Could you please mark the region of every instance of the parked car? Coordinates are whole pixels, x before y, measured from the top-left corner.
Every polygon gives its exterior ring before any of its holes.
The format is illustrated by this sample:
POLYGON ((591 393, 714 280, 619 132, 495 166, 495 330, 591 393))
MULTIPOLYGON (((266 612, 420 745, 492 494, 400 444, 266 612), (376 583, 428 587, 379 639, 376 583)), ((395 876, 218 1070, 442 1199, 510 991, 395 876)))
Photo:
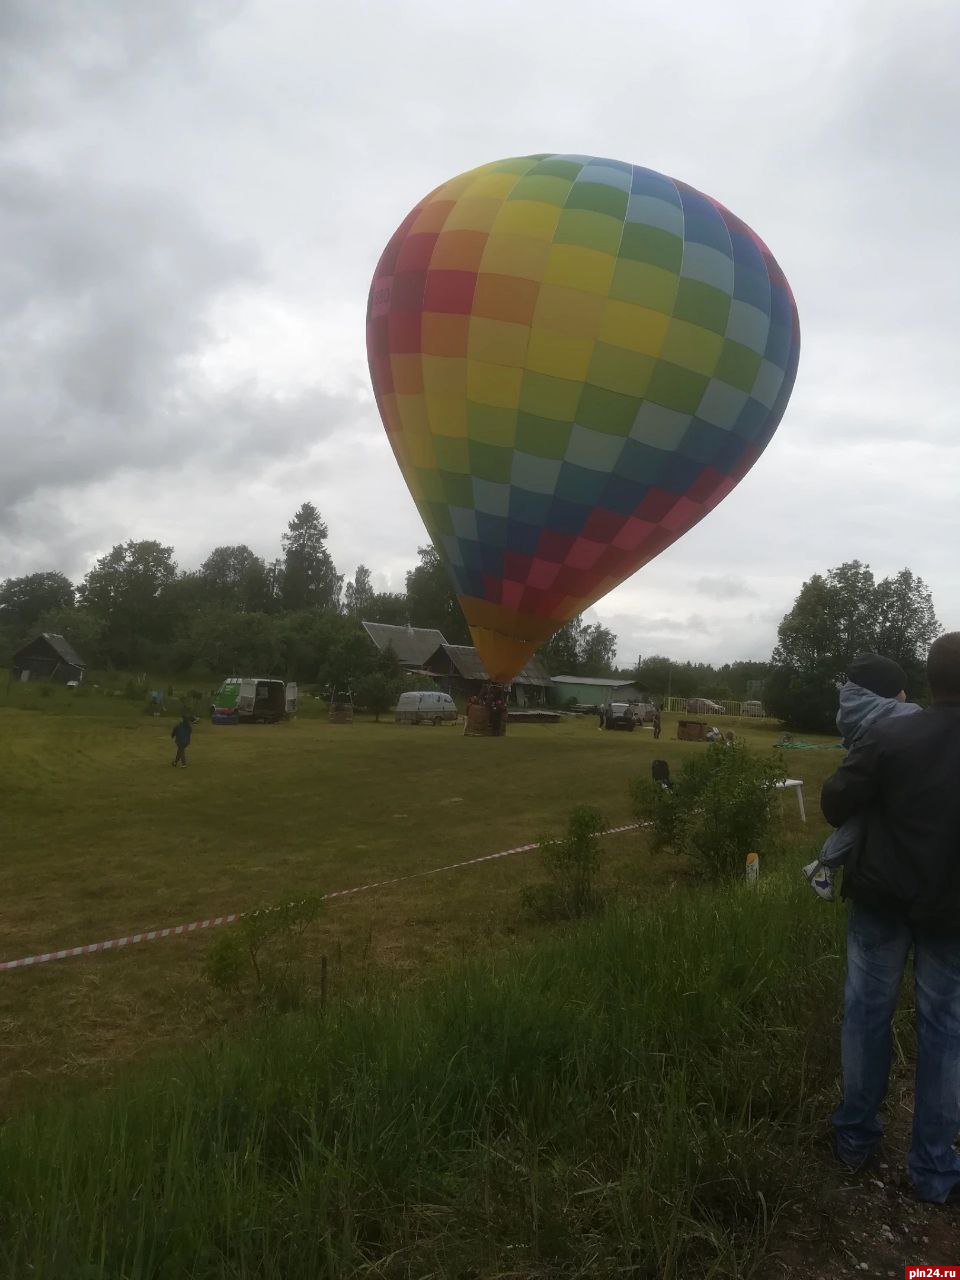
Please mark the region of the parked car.
POLYGON ((686 709, 687 713, 698 714, 712 714, 714 715, 723 714, 723 709, 721 705, 714 701, 702 698, 688 699, 686 709))
POLYGON ((635 712, 638 723, 652 723, 658 708, 652 703, 636 703, 634 707, 635 712))
POLYGON ((631 732, 635 730, 637 721, 635 705, 623 702, 607 703, 604 708, 603 727, 608 730, 622 728, 631 732))
POLYGON ((298 686, 294 683, 288 683, 281 679, 231 677, 225 680, 216 694, 211 711, 212 719, 214 724, 274 723, 296 714, 298 703, 298 686))
POLYGON ((421 724, 426 723, 437 725, 457 721, 459 714, 453 698, 448 694, 434 690, 428 691, 409 691, 401 694, 395 709, 395 723, 421 724))
POLYGON ((762 717, 764 713, 762 705, 759 701, 751 700, 743 703, 741 709, 742 716, 758 717, 762 717))

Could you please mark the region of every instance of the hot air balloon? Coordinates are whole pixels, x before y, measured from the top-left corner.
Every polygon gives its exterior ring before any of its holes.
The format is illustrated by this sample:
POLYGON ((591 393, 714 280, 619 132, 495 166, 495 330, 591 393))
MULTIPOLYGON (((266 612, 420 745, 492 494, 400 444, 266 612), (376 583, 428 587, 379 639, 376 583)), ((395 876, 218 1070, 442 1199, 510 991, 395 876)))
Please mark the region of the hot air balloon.
POLYGON ((429 534, 451 573, 471 634, 492 679, 505 684, 555 631, 678 539, 729 493, 759 457, 781 419, 795 379, 800 348, 796 305, 782 270, 758 235, 714 199, 648 168, 589 156, 542 154, 493 162, 445 182, 415 206, 391 238, 377 265, 368 300, 367 341, 372 384, 391 445, 429 534))

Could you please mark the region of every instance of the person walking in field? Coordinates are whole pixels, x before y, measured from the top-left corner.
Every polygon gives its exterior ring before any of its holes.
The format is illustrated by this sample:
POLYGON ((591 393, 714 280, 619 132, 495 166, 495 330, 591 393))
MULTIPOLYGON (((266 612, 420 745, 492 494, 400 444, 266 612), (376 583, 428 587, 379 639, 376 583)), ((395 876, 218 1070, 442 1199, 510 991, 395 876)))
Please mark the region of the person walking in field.
POLYGON ((883 1130, 879 1112, 887 1090, 892 1048, 891 1024, 908 955, 913 950, 917 1043, 913 1128, 907 1168, 919 1200, 937 1202, 960 1200, 960 1154, 954 1146, 960 1129, 960 733, 960 631, 941 636, 930 648, 926 667, 933 705, 913 714, 881 717, 858 739, 837 771, 822 784, 821 805, 826 820, 837 828, 859 815, 864 829, 848 855, 841 892, 850 901, 842 1041, 843 1095, 833 1119, 837 1156, 849 1169, 860 1169, 879 1148, 883 1130))
POLYGON ((653 734, 654 740, 658 740, 661 736, 662 729, 661 714, 659 708, 656 708, 654 712, 652 724, 653 724, 653 734))
POLYGON ((186 768, 186 750, 190 743, 192 735, 192 726, 188 715, 184 714, 182 718, 173 728, 170 735, 176 744, 176 754, 172 763, 174 767, 181 766, 186 768))

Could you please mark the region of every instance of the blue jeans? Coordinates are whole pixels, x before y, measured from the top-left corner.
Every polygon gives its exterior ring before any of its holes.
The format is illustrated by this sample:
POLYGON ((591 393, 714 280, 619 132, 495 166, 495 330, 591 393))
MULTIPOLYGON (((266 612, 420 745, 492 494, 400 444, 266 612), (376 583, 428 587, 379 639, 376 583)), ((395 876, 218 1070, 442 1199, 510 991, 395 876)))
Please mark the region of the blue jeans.
POLYGON ((843 1102, 833 1117, 839 1157, 854 1167, 872 1153, 883 1134, 879 1111, 887 1090, 892 1048, 892 1019, 908 954, 914 948, 917 1053, 913 1129, 907 1169, 920 1199, 942 1202, 960 1179, 960 1156, 953 1145, 960 1131, 960 936, 932 936, 915 930, 897 918, 852 903, 847 931, 847 970, 842 1038, 843 1102))

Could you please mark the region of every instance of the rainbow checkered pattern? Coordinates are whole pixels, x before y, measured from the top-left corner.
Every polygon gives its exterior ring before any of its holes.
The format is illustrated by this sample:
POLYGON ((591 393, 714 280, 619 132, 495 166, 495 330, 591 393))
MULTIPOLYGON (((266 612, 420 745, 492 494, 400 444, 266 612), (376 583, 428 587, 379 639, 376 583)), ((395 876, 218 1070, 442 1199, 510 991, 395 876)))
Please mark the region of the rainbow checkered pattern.
POLYGON ((383 252, 371 285, 366 326, 373 389, 392 447, 431 537, 451 572, 472 635, 493 679, 508 680, 553 632, 671 544, 721 500, 755 463, 780 421, 794 382, 799 354, 799 323, 794 299, 782 271, 763 242, 726 208, 692 188, 648 169, 612 160, 570 155, 537 155, 487 164, 439 186, 408 214, 383 252))

